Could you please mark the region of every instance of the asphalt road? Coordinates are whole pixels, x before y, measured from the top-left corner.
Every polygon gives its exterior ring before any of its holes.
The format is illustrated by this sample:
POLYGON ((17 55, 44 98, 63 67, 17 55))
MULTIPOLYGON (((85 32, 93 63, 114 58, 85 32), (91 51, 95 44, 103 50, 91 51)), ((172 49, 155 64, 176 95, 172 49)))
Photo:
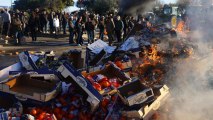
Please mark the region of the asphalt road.
MULTIPOLYGON (((6 41, 1 40, 0 49, 0 70, 15 63, 19 61, 18 58, 17 54, 24 51, 51 51, 53 50, 55 52, 56 56, 60 56, 64 51, 67 51, 73 49, 84 49, 86 48, 86 44, 84 46, 70 46, 68 43, 68 35, 60 35, 63 36, 58 38, 60 39, 56 39, 53 37, 48 36, 48 37, 43 36, 39 37, 37 42, 31 42, 31 38, 30 37, 26 37, 26 41, 21 46, 17 46, 12 44, 6 45, 3 43, 6 41)), ((87 39, 85 34, 84 37, 84 39, 86 39, 87 39)), ((10 43, 12 43, 12 40, 10 40, 10 43)), ((86 42, 86 40, 85 40, 85 44, 86 42)))
POLYGON ((55 52, 56 56, 60 56, 64 51, 67 51, 73 49, 85 49, 85 47, 81 47, 67 46, 33 46, 27 47, 29 46, 20 47, 16 47, 12 46, 14 47, 0 47, 0 49, 4 50, 6 53, 6 54, 4 53, 0 54, 0 70, 6 67, 18 62, 19 61, 18 56, 18 55, 11 54, 13 55, 9 54, 11 53, 17 52, 19 53, 27 50, 28 51, 49 51, 53 50, 55 52))

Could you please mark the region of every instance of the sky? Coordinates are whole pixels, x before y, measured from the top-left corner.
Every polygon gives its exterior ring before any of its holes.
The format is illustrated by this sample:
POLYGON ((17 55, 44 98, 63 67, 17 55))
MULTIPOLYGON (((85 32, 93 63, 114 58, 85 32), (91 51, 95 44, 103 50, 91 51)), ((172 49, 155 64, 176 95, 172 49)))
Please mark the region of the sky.
POLYGON ((11 6, 11 1, 13 2, 14 0, 0 0, 0 6, 11 6))
POLYGON ((159 0, 162 1, 162 2, 167 4, 171 3, 174 3, 178 0, 159 0))
MULTIPOLYGON (((13 2, 15 0, 4 0, 0 0, 0 6, 10 6, 11 5, 11 1, 13 2)), ((177 1, 178 0, 159 0, 167 4, 169 3, 173 3, 177 1)), ((78 0, 73 0, 76 1, 78 0)))

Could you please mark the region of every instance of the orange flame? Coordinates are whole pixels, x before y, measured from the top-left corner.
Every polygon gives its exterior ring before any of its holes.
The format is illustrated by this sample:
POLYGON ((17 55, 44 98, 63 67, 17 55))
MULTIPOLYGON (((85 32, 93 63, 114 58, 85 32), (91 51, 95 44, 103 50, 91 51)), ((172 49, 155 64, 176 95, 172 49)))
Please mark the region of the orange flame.
POLYGON ((178 32, 184 32, 185 24, 185 22, 181 20, 178 24, 176 30, 178 32))
POLYGON ((178 32, 183 38, 184 36, 187 37, 187 33, 190 32, 189 26, 188 26, 186 21, 185 23, 182 19, 178 24, 175 30, 177 31, 175 32, 178 32))
POLYGON ((158 54, 158 52, 157 45, 152 45, 148 48, 144 48, 143 55, 137 60, 133 63, 135 67, 133 67, 133 73, 135 73, 134 75, 138 76, 147 86, 151 86, 155 83, 159 83, 162 80, 164 72, 160 69, 162 68, 155 68, 155 66, 159 66, 157 65, 162 64, 163 58, 163 57, 158 54))

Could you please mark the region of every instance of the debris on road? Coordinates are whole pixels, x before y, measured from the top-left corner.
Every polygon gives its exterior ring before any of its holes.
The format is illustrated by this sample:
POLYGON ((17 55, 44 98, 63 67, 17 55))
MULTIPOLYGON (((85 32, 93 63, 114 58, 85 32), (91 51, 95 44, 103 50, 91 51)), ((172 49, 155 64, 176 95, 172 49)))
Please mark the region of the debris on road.
MULTIPOLYGON (((38 52, 26 51, 19 54, 20 62, 10 66, 0 71, 0 98, 6 96, 11 96, 12 101, 21 104, 23 110, 19 115, 11 114, 15 111, 11 111, 8 109, 0 109, 0 117, 9 118, 13 117, 22 118, 44 120, 62 120, 79 119, 83 120, 98 119, 103 119, 107 120, 112 119, 138 119, 149 120, 157 109, 158 109, 163 105, 170 94, 168 86, 164 82, 166 71, 172 67, 169 65, 174 58, 179 57, 186 58, 193 54, 194 48, 193 46, 182 44, 182 41, 169 43, 169 47, 165 50, 158 48, 158 45, 164 41, 159 38, 165 35, 170 34, 170 30, 163 25, 160 25, 142 29, 134 28, 133 30, 127 39, 122 45, 117 47, 116 49, 105 44, 103 46, 103 41, 99 40, 92 44, 87 49, 87 57, 82 57, 82 50, 72 50, 63 53, 60 57, 56 57, 53 51, 47 52, 38 52)), ((11 108, 14 106, 7 106, 7 108, 11 108)), ((3 103, 0 102, 0 108, 3 103)))

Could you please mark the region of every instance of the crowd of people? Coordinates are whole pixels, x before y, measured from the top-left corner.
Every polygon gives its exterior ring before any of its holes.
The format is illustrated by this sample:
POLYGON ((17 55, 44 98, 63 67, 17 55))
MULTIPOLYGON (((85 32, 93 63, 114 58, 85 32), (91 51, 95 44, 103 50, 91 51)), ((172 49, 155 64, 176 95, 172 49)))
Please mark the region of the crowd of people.
POLYGON ((21 38, 24 36, 31 36, 33 41, 37 41, 38 33, 55 35, 56 40, 59 34, 68 34, 67 31, 69 31, 69 44, 75 44, 79 46, 84 45, 83 35, 85 32, 88 36, 88 44, 95 42, 96 30, 98 34, 99 39, 104 40, 104 35, 108 36, 109 45, 112 45, 113 42, 122 42, 122 41, 132 29, 136 21, 134 17, 128 16, 120 16, 116 14, 107 14, 104 16, 102 16, 84 11, 69 13, 58 11, 53 11, 47 12, 46 10, 42 10, 36 9, 32 11, 28 11, 22 12, 17 10, 15 11, 9 11, 5 9, 0 12, 2 26, 1 33, 5 38, 9 38, 9 37, 14 39, 16 44, 21 44, 21 38))

